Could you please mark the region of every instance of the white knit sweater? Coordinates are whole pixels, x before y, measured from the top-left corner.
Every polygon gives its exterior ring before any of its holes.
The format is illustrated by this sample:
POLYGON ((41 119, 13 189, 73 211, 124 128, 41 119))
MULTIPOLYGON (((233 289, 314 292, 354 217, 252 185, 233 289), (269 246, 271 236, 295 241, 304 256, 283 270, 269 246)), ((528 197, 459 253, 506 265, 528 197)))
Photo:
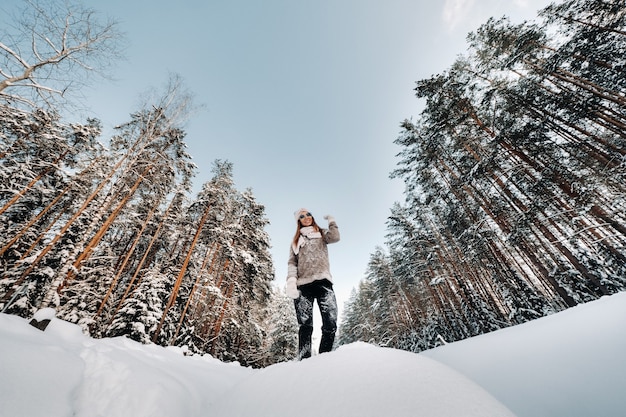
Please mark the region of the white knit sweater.
POLYGON ((306 241, 303 245, 299 245, 298 254, 294 252, 293 245, 290 245, 290 253, 288 263, 288 271, 287 278, 292 277, 296 277, 298 287, 312 282, 318 280, 327 279, 332 282, 332 277, 330 270, 327 245, 338 242, 340 238, 338 227, 335 221, 331 221, 328 229, 321 229, 321 238, 316 238, 310 239, 303 237, 306 241))

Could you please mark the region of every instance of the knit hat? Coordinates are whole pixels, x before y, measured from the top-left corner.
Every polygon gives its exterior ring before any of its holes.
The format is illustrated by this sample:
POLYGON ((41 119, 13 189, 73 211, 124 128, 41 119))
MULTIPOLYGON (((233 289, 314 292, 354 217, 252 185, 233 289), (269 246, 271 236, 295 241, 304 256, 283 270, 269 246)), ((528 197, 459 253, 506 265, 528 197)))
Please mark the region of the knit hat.
POLYGON ((310 211, 305 208, 301 208, 294 212, 294 217, 297 223, 300 219, 299 218, 300 214, 304 212, 304 213, 308 213, 310 211))

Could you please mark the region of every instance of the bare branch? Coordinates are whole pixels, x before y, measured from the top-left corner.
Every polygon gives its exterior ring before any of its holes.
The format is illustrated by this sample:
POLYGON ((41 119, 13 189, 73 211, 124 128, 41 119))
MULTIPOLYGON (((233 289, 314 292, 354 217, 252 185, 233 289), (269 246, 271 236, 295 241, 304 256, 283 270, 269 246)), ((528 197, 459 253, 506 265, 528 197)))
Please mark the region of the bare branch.
POLYGON ((0 49, 4 50, 7 53, 17 61, 25 67, 28 68, 29 66, 26 61, 23 60, 21 56, 0 41, 0 49))
POLYGON ((18 18, 13 19, 13 24, 0 30, 0 97, 27 96, 25 101, 42 102, 46 104, 57 103, 69 93, 77 92, 93 74, 108 78, 107 70, 122 55, 120 45, 122 38, 115 22, 109 21, 101 24, 96 13, 84 6, 50 0, 29 0, 18 18), (15 89, 22 86, 19 92, 11 91, 5 94, 7 89, 15 89))

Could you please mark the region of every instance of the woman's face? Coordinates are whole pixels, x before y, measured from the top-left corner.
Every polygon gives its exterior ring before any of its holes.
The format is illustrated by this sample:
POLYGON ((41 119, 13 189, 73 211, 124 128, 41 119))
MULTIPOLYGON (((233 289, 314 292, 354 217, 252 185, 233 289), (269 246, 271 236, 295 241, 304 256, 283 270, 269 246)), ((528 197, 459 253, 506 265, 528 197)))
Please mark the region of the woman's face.
POLYGON ((311 226, 313 223, 313 218, 311 214, 312 213, 304 213, 304 212, 300 214, 299 218, 301 225, 307 227, 307 226, 311 226))

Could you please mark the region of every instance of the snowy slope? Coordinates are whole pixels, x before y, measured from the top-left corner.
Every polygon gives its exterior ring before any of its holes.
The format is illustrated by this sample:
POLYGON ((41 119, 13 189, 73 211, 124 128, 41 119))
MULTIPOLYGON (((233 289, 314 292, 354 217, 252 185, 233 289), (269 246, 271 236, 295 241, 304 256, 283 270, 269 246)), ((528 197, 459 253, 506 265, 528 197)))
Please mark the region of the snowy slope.
POLYGON ((27 324, 25 320, 14 316, 0 315, 0 417, 109 416, 202 416, 212 403, 240 380, 252 374, 252 370, 233 364, 226 364, 209 357, 185 357, 177 349, 166 349, 153 345, 143 345, 125 338, 93 339, 84 336, 78 327, 56 319, 42 332, 27 324))
POLYGON ((304 417, 335 416, 458 416, 474 417, 495 416, 514 416, 510 411, 498 403, 483 389, 455 371, 431 359, 407 352, 376 347, 362 343, 357 343, 341 347, 331 354, 320 355, 299 363, 295 362, 274 365, 246 379, 219 402, 215 416, 225 417, 244 416, 293 416, 304 417))
POLYGON ((621 293, 533 322, 445 346, 419 355, 358 343, 300 362, 283 363, 259 370, 223 363, 211 357, 184 356, 180 350, 141 345, 124 338, 94 340, 83 335, 76 326, 54 319, 44 333, 28 325, 26 319, 0 314, 0 417, 121 416, 181 417, 208 416, 342 416, 512 416, 511 409, 519 416, 623 416, 626 404, 621 394, 626 384, 626 293, 621 293))
POLYGON ((527 323, 433 349, 422 354, 442 362, 463 373, 481 385, 519 416, 538 417, 581 417, 626 416, 626 293, 622 292, 591 303, 579 305, 562 312, 527 323))
POLYGON ((209 357, 184 357, 180 350, 142 345, 125 338, 96 340, 83 336, 77 327, 54 318, 44 333, 27 324, 24 319, 0 314, 0 414, 7 417, 118 416, 148 417, 239 416, 269 417, 292 416, 413 416, 416 412, 429 416, 513 416, 510 412, 483 389, 455 371, 433 360, 406 352, 375 347, 360 343, 342 347, 336 351, 300 362, 283 363, 258 371, 232 364, 226 364, 209 357))

